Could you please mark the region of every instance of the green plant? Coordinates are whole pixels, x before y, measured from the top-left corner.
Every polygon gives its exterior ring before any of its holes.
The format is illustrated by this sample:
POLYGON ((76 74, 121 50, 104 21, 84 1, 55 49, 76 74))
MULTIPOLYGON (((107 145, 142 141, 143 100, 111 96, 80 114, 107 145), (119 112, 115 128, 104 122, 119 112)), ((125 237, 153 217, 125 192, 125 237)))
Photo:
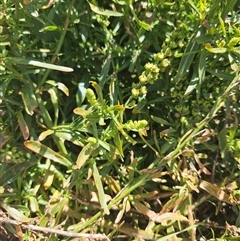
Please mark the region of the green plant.
POLYGON ((207 240, 215 239, 231 240, 239 237, 239 156, 239 132, 238 128, 239 108, 239 39, 237 1, 171 1, 167 2, 147 1, 76 1, 11 1, 1 1, 0 30, 0 82, 0 174, 0 205, 4 213, 10 217, 10 223, 3 217, 0 221, 7 223, 7 228, 22 240, 59 240, 59 234, 66 240, 86 237, 94 239, 116 239, 122 234, 126 240, 207 240))

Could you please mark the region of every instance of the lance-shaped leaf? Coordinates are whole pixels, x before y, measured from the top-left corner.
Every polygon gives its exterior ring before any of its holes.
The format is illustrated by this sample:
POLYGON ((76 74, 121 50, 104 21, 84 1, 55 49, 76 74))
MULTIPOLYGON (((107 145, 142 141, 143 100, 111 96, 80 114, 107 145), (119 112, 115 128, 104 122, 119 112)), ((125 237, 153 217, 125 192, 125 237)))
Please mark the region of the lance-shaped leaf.
POLYGON ((29 136, 29 129, 25 120, 22 114, 22 112, 18 112, 17 118, 18 116, 18 121, 22 135, 23 135, 24 140, 27 140, 29 136))
POLYGON ((37 67, 39 67, 49 69, 56 70, 64 72, 72 72, 73 70, 73 69, 68 67, 57 65, 47 63, 38 61, 33 59, 18 58, 14 57, 8 57, 5 59, 6 63, 16 64, 29 65, 31 65, 37 67))
POLYGON ((94 163, 93 166, 93 174, 94 180, 98 193, 98 197, 100 204, 103 209, 105 213, 105 214, 109 215, 110 214, 109 210, 107 206, 107 201, 105 197, 105 193, 104 192, 102 183, 100 175, 97 168, 96 163, 94 163))
POLYGON ((76 164, 76 168, 79 169, 82 167, 89 158, 92 153, 92 152, 94 149, 92 144, 90 143, 89 143, 85 146, 84 146, 77 158, 76 164))
POLYGON ((201 36, 204 34, 204 30, 201 26, 200 28, 196 30, 196 31, 193 35, 188 44, 179 65, 178 70, 176 77, 176 82, 179 82, 183 77, 189 69, 190 65, 191 65, 194 58, 199 48, 199 44, 198 43, 195 39, 197 39, 195 38, 201 36))
POLYGON ((36 164, 37 161, 35 160, 26 160, 20 163, 16 163, 18 164, 12 165, 9 169, 9 165, 7 171, 3 172, 3 174, 1 174, 0 183, 1 186, 4 186, 13 182, 19 177, 19 175, 27 169, 35 164, 36 164))
POLYGON ((16 220, 16 221, 21 222, 27 223, 33 220, 31 219, 33 218, 30 218, 26 217, 23 213, 12 207, 11 207, 8 205, 4 203, 1 203, 1 206, 7 211, 8 215, 16 220))
POLYGON ((113 16, 118 17, 123 16, 123 14, 119 12, 108 10, 101 9, 98 7, 94 5, 89 2, 88 2, 92 11, 100 15, 109 16, 113 16))
POLYGON ((27 148, 34 152, 39 154, 46 158, 47 158, 53 161, 61 164, 67 167, 71 167, 72 165, 72 163, 65 157, 54 151, 50 148, 40 143, 41 142, 34 141, 30 140, 32 141, 25 141, 24 144, 27 148))
POLYGON ((214 54, 223 53, 227 52, 227 48, 222 47, 214 48, 212 47, 210 43, 206 43, 205 45, 205 49, 209 51, 211 53, 216 53, 214 54))
POLYGON ((215 197, 219 200, 223 202, 230 203, 228 204, 233 204, 233 202, 231 202, 231 197, 225 192, 220 188, 219 187, 204 180, 202 180, 199 186, 199 187, 207 192, 211 195, 215 197))
POLYGON ((30 115, 32 115, 34 114, 34 110, 38 107, 38 105, 35 94, 33 92, 32 88, 26 85, 25 85, 21 88, 20 92, 20 96, 21 94, 23 100, 26 112, 30 115))

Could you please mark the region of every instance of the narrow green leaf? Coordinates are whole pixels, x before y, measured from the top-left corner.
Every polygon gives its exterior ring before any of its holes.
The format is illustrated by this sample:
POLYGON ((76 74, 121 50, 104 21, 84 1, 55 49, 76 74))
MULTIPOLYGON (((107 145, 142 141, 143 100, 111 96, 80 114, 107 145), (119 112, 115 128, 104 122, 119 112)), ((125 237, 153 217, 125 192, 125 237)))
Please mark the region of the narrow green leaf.
POLYGON ((207 50, 211 53, 217 53, 215 54, 222 53, 226 53, 227 52, 227 48, 222 48, 224 47, 220 48, 213 48, 210 43, 206 43, 205 45, 205 49, 207 50))
POLYGON ((55 216, 55 214, 60 213, 62 213, 63 208, 69 206, 67 205, 68 203, 68 199, 64 198, 62 198, 59 202, 55 203, 51 208, 50 213, 52 216, 55 216))
POLYGON ((64 72, 72 72, 73 70, 73 69, 68 67, 56 65, 42 62, 31 59, 20 58, 14 57, 8 57, 4 59, 8 63, 14 64, 31 65, 37 67, 39 67, 49 69, 56 70, 64 72))
POLYGON ((142 109, 146 106, 147 100, 143 99, 141 100, 136 104, 138 105, 134 107, 132 111, 133 115, 134 114, 142 113, 142 109))
POLYGON ((54 125, 57 125, 58 121, 59 113, 58 98, 57 92, 56 88, 50 87, 52 88, 48 88, 47 90, 50 95, 51 101, 53 105, 54 109, 54 125))
POLYGON ((100 74, 99 80, 99 84, 101 88, 103 88, 105 83, 106 82, 110 67, 110 66, 112 62, 112 60, 111 55, 108 55, 102 66, 102 70, 100 74))
POLYGON ((32 115, 34 114, 34 110, 38 107, 38 105, 35 94, 33 93, 32 88, 27 85, 25 85, 21 88, 20 92, 19 92, 22 97, 24 104, 26 112, 30 115, 32 115))
POLYGON ((198 68, 198 73, 199 79, 197 87, 197 98, 200 98, 200 95, 201 87, 205 77, 205 68, 206 64, 207 52, 205 49, 203 49, 200 55, 200 58, 198 68))
POLYGON ((188 95, 189 94, 198 86, 199 80, 199 78, 195 75, 197 75, 197 71, 196 70, 194 75, 193 73, 193 77, 191 79, 186 91, 185 91, 184 95, 188 95))
POLYGON ((89 143, 85 146, 84 146, 77 158, 76 163, 76 168, 79 169, 82 167, 89 158, 91 156, 92 152, 95 149, 93 148, 91 143, 89 143))
POLYGON ((113 140, 115 145, 116 145, 117 148, 121 156, 124 157, 123 148, 123 142, 121 138, 120 137, 119 133, 118 131, 116 135, 115 135, 113 140))
POLYGON ((222 19, 225 19, 229 12, 230 12, 234 9, 233 8, 237 2, 239 0, 230 0, 226 1, 226 7, 225 5, 224 10, 221 16, 222 19))
POLYGON ((115 11, 107 10, 103 10, 96 6, 92 4, 88 1, 89 4, 92 11, 100 15, 109 16, 119 17, 123 16, 123 14, 119 12, 115 11))
POLYGON ((227 44, 229 49, 234 50, 233 47, 234 49, 235 45, 237 45, 240 41, 240 37, 234 37, 230 39, 228 43, 229 44, 227 44))
POLYGON ((144 22, 140 20, 139 20, 136 22, 140 25, 139 26, 146 30, 150 30, 151 28, 151 26, 145 22, 144 22))
POLYGON ((100 175, 98 171, 98 169, 95 162, 94 161, 93 168, 93 175, 96 187, 98 192, 98 196, 100 204, 103 209, 105 213, 105 214, 109 215, 110 214, 109 210, 107 206, 107 202, 105 198, 105 195, 101 179, 100 175))
POLYGON ((87 88, 85 87, 85 83, 80 82, 78 85, 77 100, 78 105, 81 105, 84 100, 86 96, 87 88))
POLYGON ((32 218, 29 218, 23 214, 23 213, 12 207, 11 207, 8 205, 2 202, 1 201, 0 205, 7 211, 8 215, 16 220, 16 221, 26 223, 30 223, 28 222, 32 221, 32 218))
POLYGON ((213 38, 213 36, 209 34, 204 34, 206 35, 202 35, 198 37, 196 37, 195 42, 196 40, 198 44, 204 44, 208 42, 211 42, 213 38))
POLYGON ((25 141, 24 143, 25 147, 26 147, 32 151, 41 155, 44 157, 62 165, 66 166, 67 167, 71 167, 72 165, 72 163, 65 157, 54 151, 50 148, 44 145, 39 142, 35 141, 25 141))
POLYGON ((39 30, 39 32, 43 32, 46 31, 50 32, 55 31, 59 28, 58 27, 54 25, 49 25, 51 26, 47 26, 39 30))
POLYGON ((74 109, 73 112, 78 115, 83 116, 81 117, 86 118, 87 115, 91 114, 91 111, 83 109, 79 107, 78 107, 74 109))
POLYGON ((73 70, 72 68, 61 66, 45 63, 38 61, 33 60, 29 60, 26 62, 30 65, 37 66, 35 67, 40 67, 48 69, 56 70, 64 72, 72 72, 73 70))
POLYGON ((36 198, 37 197, 31 196, 30 195, 29 200, 30 208, 32 212, 36 212, 39 211, 39 207, 38 202, 36 198))
POLYGON ((139 49, 138 51, 137 49, 134 53, 133 51, 133 55, 131 61, 131 62, 128 69, 129 72, 134 72, 134 70, 136 66, 138 57, 139 57, 140 53, 139 49))
MULTIPOLYGON (((74 130, 73 131, 67 127, 66 128, 61 126, 58 126, 54 131, 54 135, 58 137, 71 142, 78 146, 84 146, 82 140, 84 140, 84 136, 74 130)), ((83 132, 87 132, 87 130, 83 129, 82 130, 83 132)), ((39 138, 40 140, 40 135, 39 138)))
POLYGON ((183 77, 189 69, 190 65, 191 65, 196 53, 199 48, 199 44, 198 43, 195 39, 198 35, 198 37, 204 34, 205 30, 204 31, 203 27, 201 27, 197 29, 190 40, 185 50, 183 57, 182 57, 179 65, 178 70, 176 77, 176 82, 179 82, 183 77))
POLYGON ((118 148, 115 147, 115 146, 103 141, 99 140, 98 141, 99 145, 103 147, 106 151, 107 149, 107 153, 110 155, 110 159, 112 160, 116 159, 117 158, 115 157, 120 155, 118 148))
POLYGON ((32 159, 31 158, 31 162, 30 160, 26 160, 20 163, 19 163, 9 166, 11 164, 8 164, 7 171, 2 174, 1 173, 0 181, 0 185, 3 186, 4 186, 13 182, 20 176, 20 174, 30 167, 36 164, 37 161, 32 159))
POLYGON ((224 159, 226 159, 227 155, 228 157, 228 153, 229 149, 228 151, 227 135, 227 130, 228 129, 224 128, 220 131, 218 138, 219 142, 219 148, 221 153, 221 157, 224 159))
POLYGON ((40 134, 38 139, 40 140, 38 141, 43 141, 46 137, 53 134, 54 132, 54 131, 50 129, 45 131, 44 131, 40 134))
POLYGON ((151 115, 152 120, 158 123, 163 125, 167 125, 171 126, 171 124, 167 121, 159 117, 158 117, 151 115))
POLYGON ((221 79, 228 80, 230 81, 231 80, 236 76, 233 74, 228 73, 221 71, 209 69, 206 69, 206 71, 217 77, 221 79))
POLYGON ((191 6, 192 10, 194 10, 199 16, 200 18, 204 17, 202 16, 202 12, 205 13, 206 11, 205 6, 204 5, 201 9, 202 4, 198 4, 200 5, 199 10, 198 8, 194 3, 192 0, 189 0, 187 1, 190 6, 191 6))
POLYGON ((29 129, 25 120, 23 116, 21 110, 19 113, 18 111, 17 118, 18 116, 18 121, 22 135, 23 135, 24 140, 27 140, 29 136, 29 129))
POLYGON ((69 89, 65 86, 67 85, 62 84, 64 83, 53 81, 55 80, 49 80, 45 82, 47 83, 58 88, 60 90, 67 96, 69 96, 69 89))
POLYGON ((224 22, 220 15, 220 13, 218 13, 218 19, 220 23, 221 28, 223 33, 223 36, 226 37, 226 31, 224 22))

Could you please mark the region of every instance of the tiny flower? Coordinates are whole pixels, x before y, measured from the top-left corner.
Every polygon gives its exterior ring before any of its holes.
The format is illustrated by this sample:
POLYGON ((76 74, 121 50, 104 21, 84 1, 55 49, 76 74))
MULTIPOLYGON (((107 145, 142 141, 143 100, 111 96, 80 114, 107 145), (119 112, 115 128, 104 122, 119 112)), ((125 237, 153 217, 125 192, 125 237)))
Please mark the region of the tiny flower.
POLYGON ((147 94, 147 90, 146 86, 143 86, 140 88, 140 92, 142 95, 147 94))
POLYGON ((135 88, 134 88, 131 90, 132 94, 133 97, 138 97, 139 93, 139 90, 135 88))
POLYGON ((148 82, 148 79, 145 73, 145 70, 139 77, 139 79, 140 83, 144 84, 144 83, 148 82))
POLYGON ((162 61, 164 58, 164 54, 162 53, 156 53, 158 54, 154 54, 154 56, 153 56, 155 61, 162 61))
POLYGON ((170 65, 170 61, 167 59, 163 59, 161 63, 161 66, 165 68, 169 66, 170 65))

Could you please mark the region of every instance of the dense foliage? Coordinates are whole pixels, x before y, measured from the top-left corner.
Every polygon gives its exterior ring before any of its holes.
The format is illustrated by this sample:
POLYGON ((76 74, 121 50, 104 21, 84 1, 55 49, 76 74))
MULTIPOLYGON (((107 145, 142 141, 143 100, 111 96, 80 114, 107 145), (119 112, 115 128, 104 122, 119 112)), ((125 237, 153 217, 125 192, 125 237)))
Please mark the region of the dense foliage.
POLYGON ((1 0, 0 11, 0 204, 0 221, 4 224, 0 229, 1 240, 40 240, 120 240, 238 240, 240 236, 240 178, 239 173, 240 157, 240 134, 239 129, 240 95, 239 83, 240 29, 239 1, 195 0, 191 1, 119 0, 104 1, 68 0, 49 1, 41 0, 1 0))

